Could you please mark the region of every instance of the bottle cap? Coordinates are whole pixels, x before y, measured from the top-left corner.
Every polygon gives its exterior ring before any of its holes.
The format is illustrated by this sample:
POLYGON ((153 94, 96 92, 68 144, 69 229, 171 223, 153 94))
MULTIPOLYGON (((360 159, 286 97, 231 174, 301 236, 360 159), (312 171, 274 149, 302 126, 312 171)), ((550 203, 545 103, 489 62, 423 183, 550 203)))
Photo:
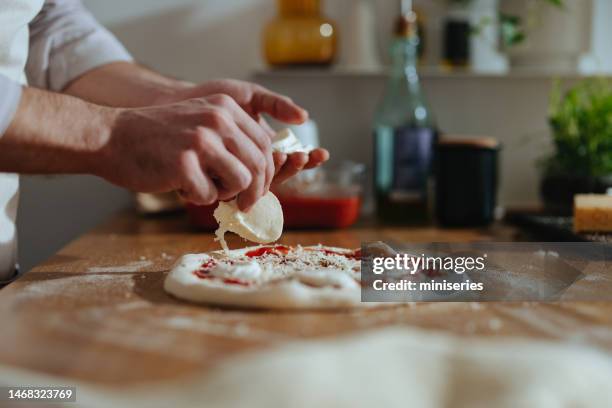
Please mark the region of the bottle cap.
POLYGON ((415 12, 410 11, 403 14, 398 18, 395 29, 395 35, 398 37, 410 38, 418 36, 417 16, 415 12))

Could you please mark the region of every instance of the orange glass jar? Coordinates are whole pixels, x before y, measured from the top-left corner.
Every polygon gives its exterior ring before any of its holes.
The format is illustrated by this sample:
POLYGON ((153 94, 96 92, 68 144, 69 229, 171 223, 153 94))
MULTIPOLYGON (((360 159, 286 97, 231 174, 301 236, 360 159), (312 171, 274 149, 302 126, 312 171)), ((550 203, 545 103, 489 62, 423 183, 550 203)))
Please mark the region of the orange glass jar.
POLYGON ((264 52, 266 61, 273 66, 310 65, 328 65, 333 62, 336 54, 337 34, 336 26, 333 21, 322 16, 320 10, 320 0, 277 0, 278 8, 278 16, 265 27, 264 34, 264 52))

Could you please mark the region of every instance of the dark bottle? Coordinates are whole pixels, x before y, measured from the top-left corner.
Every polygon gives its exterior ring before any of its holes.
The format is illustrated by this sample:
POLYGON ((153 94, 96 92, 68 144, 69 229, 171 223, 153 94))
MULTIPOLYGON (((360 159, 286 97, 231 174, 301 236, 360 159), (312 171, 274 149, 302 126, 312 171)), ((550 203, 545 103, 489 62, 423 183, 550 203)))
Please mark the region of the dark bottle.
POLYGON ((470 21, 470 13, 465 1, 461 0, 454 0, 451 5, 448 13, 444 27, 444 38, 443 61, 444 65, 449 68, 464 68, 468 67, 470 59, 470 41, 472 33, 472 27, 470 21))
POLYGON ((416 68, 419 39, 417 32, 416 18, 414 13, 405 13, 399 20, 395 39, 391 46, 392 68, 383 99, 377 110, 374 125, 374 183, 378 217, 384 220, 395 223, 426 223, 429 218, 429 199, 428 189, 437 134, 432 115, 426 104, 422 93, 416 68))

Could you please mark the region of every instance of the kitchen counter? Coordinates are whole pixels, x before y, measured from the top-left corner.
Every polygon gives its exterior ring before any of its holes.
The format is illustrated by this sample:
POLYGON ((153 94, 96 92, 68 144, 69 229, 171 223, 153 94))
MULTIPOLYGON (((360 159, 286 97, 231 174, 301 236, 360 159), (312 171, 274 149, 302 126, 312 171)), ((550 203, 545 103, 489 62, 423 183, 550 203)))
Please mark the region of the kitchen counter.
MULTIPOLYGON (((332 336, 392 325, 404 325, 449 332, 468 337, 523 337, 581 341, 612 350, 612 303, 599 302, 527 303, 423 303, 366 310, 327 312, 281 312, 234 310, 190 304, 172 298, 163 291, 163 281, 171 265, 184 253, 202 252, 219 248, 212 234, 195 232, 182 215, 147 219, 126 212, 79 238, 21 279, 0 291, 0 367, 15 367, 78 381, 114 387, 205 372, 229 357, 239 353, 274 347, 291 340, 332 336)), ((514 228, 500 225, 487 229, 456 229, 380 227, 365 224, 344 231, 285 231, 281 242, 287 244, 322 244, 356 248, 362 241, 385 240, 390 241, 437 242, 512 240, 517 232, 514 228)), ((229 240, 230 248, 245 245, 233 235, 229 240)))

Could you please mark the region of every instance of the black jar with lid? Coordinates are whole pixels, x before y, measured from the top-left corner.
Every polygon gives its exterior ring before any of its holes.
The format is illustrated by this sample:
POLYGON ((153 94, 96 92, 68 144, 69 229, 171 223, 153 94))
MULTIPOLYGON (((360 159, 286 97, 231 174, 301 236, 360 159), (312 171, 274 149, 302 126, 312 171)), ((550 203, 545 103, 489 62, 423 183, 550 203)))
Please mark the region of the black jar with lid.
POLYGON ((500 149, 500 145, 498 141, 492 138, 446 138, 438 141, 435 170, 436 185, 435 200, 435 210, 437 222, 443 226, 458 227, 486 226, 494 220, 497 197, 498 173, 498 157, 500 149))

